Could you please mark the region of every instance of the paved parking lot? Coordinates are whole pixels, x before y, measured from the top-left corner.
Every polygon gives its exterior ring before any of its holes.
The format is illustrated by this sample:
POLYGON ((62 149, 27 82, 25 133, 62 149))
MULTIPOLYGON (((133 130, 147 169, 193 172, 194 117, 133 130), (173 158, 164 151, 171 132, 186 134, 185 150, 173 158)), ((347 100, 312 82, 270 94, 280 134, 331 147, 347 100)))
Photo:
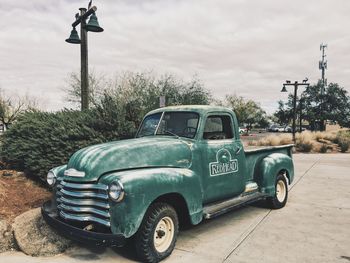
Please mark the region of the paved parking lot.
MULTIPOLYGON (((280 210, 271 210, 257 206, 250 206, 246 207, 180 232, 176 248, 172 255, 165 262, 225 262, 229 263, 250 262, 350 262, 350 154, 295 154, 296 179, 290 189, 289 201, 286 207, 280 210)), ((0 261, 8 263, 31 262, 131 262, 135 261, 133 254, 129 249, 105 249, 95 250, 74 247, 64 254, 49 258, 35 258, 26 256, 19 252, 7 252, 0 255, 0 261)))

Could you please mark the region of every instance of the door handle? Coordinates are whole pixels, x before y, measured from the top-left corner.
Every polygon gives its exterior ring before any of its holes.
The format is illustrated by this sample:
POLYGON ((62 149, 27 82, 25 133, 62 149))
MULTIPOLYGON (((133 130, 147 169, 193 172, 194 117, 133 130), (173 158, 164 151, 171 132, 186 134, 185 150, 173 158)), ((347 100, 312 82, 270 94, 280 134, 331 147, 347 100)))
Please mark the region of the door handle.
POLYGON ((236 155, 239 154, 242 149, 242 147, 238 147, 235 152, 236 155))

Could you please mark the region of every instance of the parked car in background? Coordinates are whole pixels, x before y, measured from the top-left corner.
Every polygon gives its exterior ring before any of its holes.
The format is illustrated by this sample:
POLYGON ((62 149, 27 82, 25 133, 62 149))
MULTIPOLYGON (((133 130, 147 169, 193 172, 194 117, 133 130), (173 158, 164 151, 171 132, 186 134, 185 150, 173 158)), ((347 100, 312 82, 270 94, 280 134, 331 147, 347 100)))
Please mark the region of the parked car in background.
POLYGON ((287 125, 284 129, 284 132, 292 132, 292 127, 288 126, 287 125))
POLYGON ((248 132, 247 128, 243 127, 239 127, 239 133, 242 134, 248 133, 248 132))
POLYGON ((278 130, 278 125, 272 125, 268 127, 267 131, 270 132, 277 132, 278 130))
POLYGON ((269 132, 283 132, 285 131, 283 126, 281 126, 274 124, 275 125, 271 125, 268 129, 269 132))

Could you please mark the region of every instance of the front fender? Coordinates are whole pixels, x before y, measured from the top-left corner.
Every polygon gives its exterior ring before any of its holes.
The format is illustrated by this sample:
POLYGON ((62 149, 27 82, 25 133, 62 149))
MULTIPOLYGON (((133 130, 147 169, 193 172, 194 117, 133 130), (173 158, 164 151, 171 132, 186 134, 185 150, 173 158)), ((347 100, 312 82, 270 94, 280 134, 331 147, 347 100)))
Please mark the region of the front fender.
POLYGON ((186 202, 192 224, 198 224, 202 219, 202 194, 200 181, 198 176, 191 170, 184 168, 151 168, 147 169, 140 169, 117 172, 105 175, 99 181, 105 184, 109 184, 115 180, 119 180, 123 184, 125 192, 125 198, 119 203, 111 202, 110 206, 111 222, 111 229, 113 233, 122 233, 125 237, 130 237, 135 234, 138 229, 147 210, 151 203, 159 197, 166 194, 173 193, 180 194, 186 202))
POLYGON ((279 153, 273 153, 263 158, 258 165, 258 177, 256 180, 262 192, 272 196, 275 194, 275 182, 277 174, 282 171, 286 171, 289 184, 291 184, 294 178, 294 168, 293 161, 291 157, 285 154, 279 153))

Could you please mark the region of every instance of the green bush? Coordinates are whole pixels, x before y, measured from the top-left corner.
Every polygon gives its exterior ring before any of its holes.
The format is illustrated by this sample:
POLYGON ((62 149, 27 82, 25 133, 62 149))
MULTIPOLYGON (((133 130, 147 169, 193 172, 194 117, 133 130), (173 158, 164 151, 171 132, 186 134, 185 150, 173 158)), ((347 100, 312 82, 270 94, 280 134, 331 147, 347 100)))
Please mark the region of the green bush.
POLYGON ((313 146, 314 145, 310 142, 300 142, 302 143, 297 143, 296 147, 297 147, 300 152, 310 152, 312 150, 313 146))
POLYGON ((122 108, 118 108, 113 101, 105 100, 103 104, 92 110, 84 112, 67 110, 55 113, 51 113, 35 111, 25 113, 3 136, 1 148, 1 156, 4 162, 8 164, 11 168, 23 170, 28 174, 45 181, 47 171, 53 167, 65 164, 73 153, 79 149, 91 145, 113 140, 117 140, 132 137, 136 130, 135 124, 125 119, 125 113, 122 108))
POLYGON ((350 144, 350 142, 348 141, 341 141, 343 142, 339 142, 340 149, 342 153, 344 153, 348 151, 350 144))
POLYGON ((343 153, 347 152, 350 146, 350 131, 339 131, 336 137, 337 143, 340 148, 340 151, 343 153))
POLYGON ((328 149, 327 145, 323 143, 321 147, 320 148, 320 153, 326 153, 328 149))

